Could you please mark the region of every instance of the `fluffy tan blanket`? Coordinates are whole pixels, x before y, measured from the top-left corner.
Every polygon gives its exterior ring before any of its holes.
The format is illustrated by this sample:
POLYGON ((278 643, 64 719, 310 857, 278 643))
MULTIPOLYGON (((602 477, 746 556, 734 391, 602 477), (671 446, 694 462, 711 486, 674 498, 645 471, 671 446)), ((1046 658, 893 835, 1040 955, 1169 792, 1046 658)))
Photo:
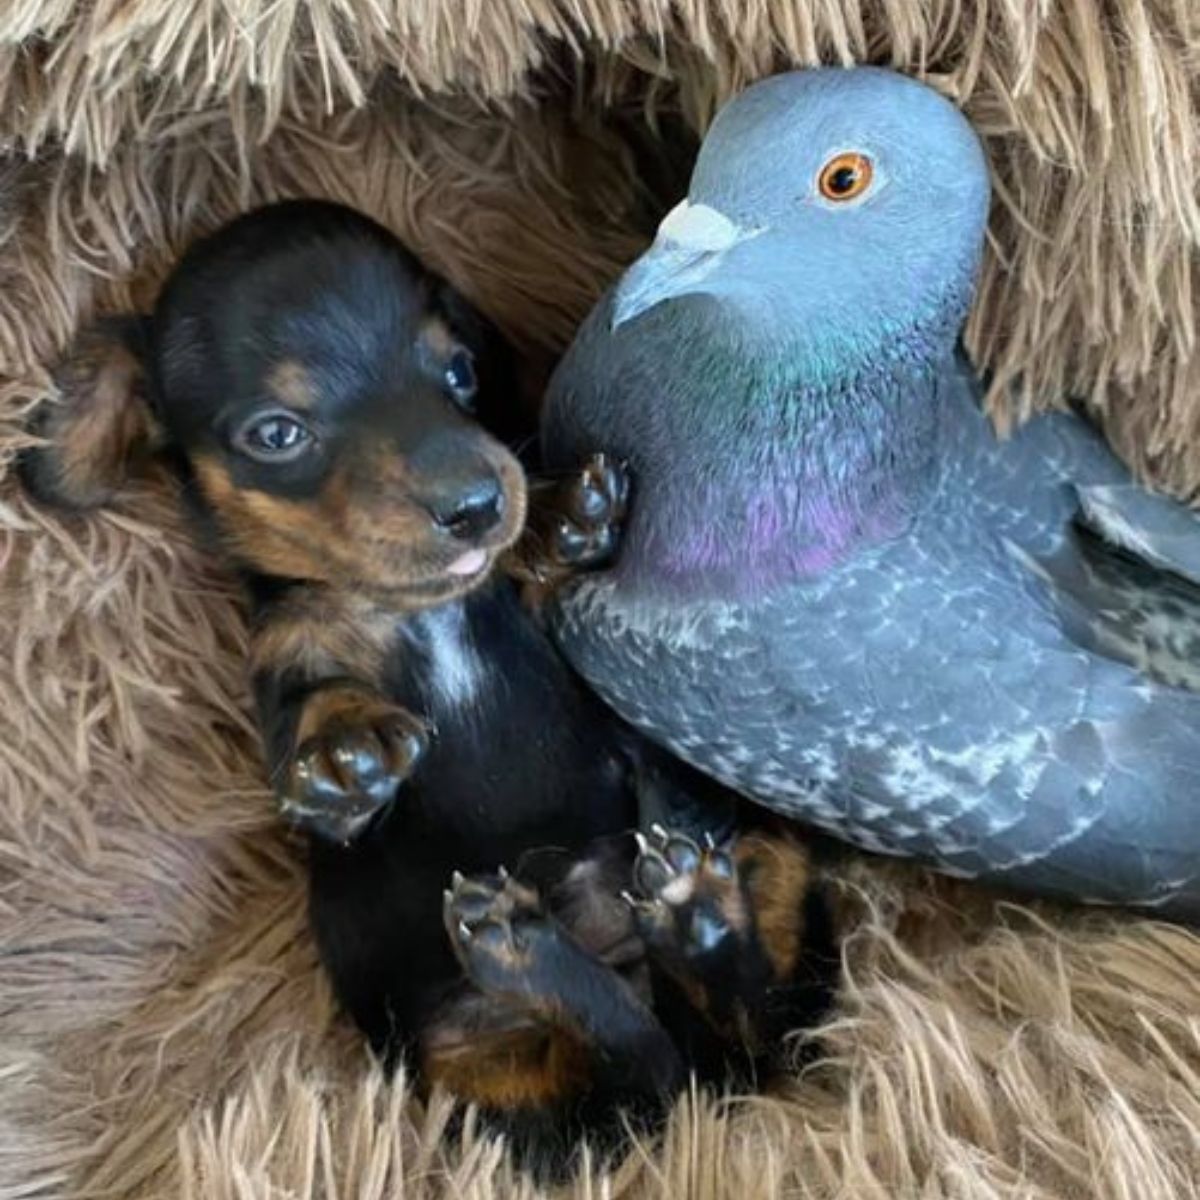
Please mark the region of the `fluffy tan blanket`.
MULTIPOLYGON (((931 0, 8 0, 0 16, 0 475, 20 444, 25 414, 48 393, 47 361, 91 311, 148 302, 164 267, 191 234, 262 198, 306 193, 343 197, 381 217, 492 312, 528 351, 531 384, 607 278, 638 249, 662 196, 649 187, 665 147, 746 79, 791 62, 871 60, 922 72, 963 104, 986 136, 998 177, 991 249, 970 343, 995 376, 996 411, 1016 415, 1075 391, 1089 399, 1131 461, 1188 495, 1200 486, 1200 365, 1194 289, 1200 258, 1200 9, 1190 0, 1076 0, 1062 4, 931 0)), ((244 625, 232 584, 190 547, 167 489, 150 479, 104 515, 53 519, 0 482, 0 1197, 494 1197, 526 1194, 496 1147, 472 1134, 448 1144, 441 1101, 426 1109, 377 1076, 327 998, 305 929, 299 848, 279 831, 262 781, 241 666, 244 625)), ((638 1150, 609 1181, 580 1179, 577 1197, 1121 1197, 1200 1196, 1200 939, 1180 930, 1111 917, 1019 909, 894 868, 862 863, 844 885, 861 915, 847 949, 847 982, 819 1064, 771 1098, 683 1104, 661 1148, 638 1150)))

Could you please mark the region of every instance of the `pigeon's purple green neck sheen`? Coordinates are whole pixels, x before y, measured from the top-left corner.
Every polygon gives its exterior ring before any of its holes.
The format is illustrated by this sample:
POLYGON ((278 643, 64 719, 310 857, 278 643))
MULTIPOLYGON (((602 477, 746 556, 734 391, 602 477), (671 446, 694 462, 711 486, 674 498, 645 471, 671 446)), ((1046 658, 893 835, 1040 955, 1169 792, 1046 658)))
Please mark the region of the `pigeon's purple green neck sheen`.
POLYGON ((722 111, 705 140, 685 201, 664 219, 654 245, 633 265, 582 330, 572 355, 603 344, 606 383, 583 396, 552 387, 545 442, 550 459, 564 463, 602 447, 629 459, 638 492, 617 573, 679 593, 732 594, 771 586, 783 578, 822 575, 844 558, 904 531, 938 479, 939 377, 944 377, 970 303, 982 243, 989 193, 987 168, 978 140, 961 113, 930 89, 890 72, 862 69, 809 71, 779 76, 750 88, 722 111))

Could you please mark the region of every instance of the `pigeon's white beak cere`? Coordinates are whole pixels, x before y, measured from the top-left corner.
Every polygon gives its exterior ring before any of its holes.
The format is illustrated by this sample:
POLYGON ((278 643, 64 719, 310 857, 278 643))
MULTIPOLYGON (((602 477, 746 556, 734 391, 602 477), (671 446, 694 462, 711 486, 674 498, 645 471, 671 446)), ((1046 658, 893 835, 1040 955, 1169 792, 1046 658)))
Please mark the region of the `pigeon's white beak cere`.
POLYGON ((744 230, 715 208, 683 200, 662 220, 653 244, 628 270, 617 286, 612 307, 611 330, 616 328, 666 299, 692 291, 710 274, 731 247, 757 235, 761 230, 744 230))

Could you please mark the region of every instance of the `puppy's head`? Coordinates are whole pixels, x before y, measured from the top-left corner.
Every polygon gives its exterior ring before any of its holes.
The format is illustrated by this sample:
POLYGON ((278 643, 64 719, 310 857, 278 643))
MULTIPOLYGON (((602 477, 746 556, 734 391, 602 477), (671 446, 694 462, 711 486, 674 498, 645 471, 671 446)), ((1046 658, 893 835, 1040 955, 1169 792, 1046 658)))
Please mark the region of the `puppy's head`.
MULTIPOLYGON (((257 210, 192 247, 168 281, 146 331, 143 361, 151 413, 144 426, 126 422, 135 439, 153 429, 178 465, 198 506, 236 561, 253 572, 393 594, 417 604, 433 604, 468 590, 520 533, 525 513, 524 475, 514 457, 477 422, 473 408, 497 352, 491 331, 446 284, 432 276, 385 230, 351 210, 323 203, 297 202, 257 210)), ((128 338, 113 345, 109 363, 130 362, 128 338)))

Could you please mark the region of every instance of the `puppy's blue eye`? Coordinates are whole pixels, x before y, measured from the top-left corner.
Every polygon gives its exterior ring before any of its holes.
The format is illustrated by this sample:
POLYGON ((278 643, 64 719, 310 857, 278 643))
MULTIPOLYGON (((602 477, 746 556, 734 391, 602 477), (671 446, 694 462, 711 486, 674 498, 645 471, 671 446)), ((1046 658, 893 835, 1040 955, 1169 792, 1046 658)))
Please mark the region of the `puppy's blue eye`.
POLYGON ((464 350, 458 350, 451 355, 444 368, 444 378, 456 401, 465 407, 469 407, 477 389, 477 380, 471 356, 464 350))
POLYGON ((273 412, 253 417, 240 428, 234 439, 235 448, 256 461, 277 463, 294 461, 309 450, 314 442, 313 434, 302 422, 285 413, 273 412))

